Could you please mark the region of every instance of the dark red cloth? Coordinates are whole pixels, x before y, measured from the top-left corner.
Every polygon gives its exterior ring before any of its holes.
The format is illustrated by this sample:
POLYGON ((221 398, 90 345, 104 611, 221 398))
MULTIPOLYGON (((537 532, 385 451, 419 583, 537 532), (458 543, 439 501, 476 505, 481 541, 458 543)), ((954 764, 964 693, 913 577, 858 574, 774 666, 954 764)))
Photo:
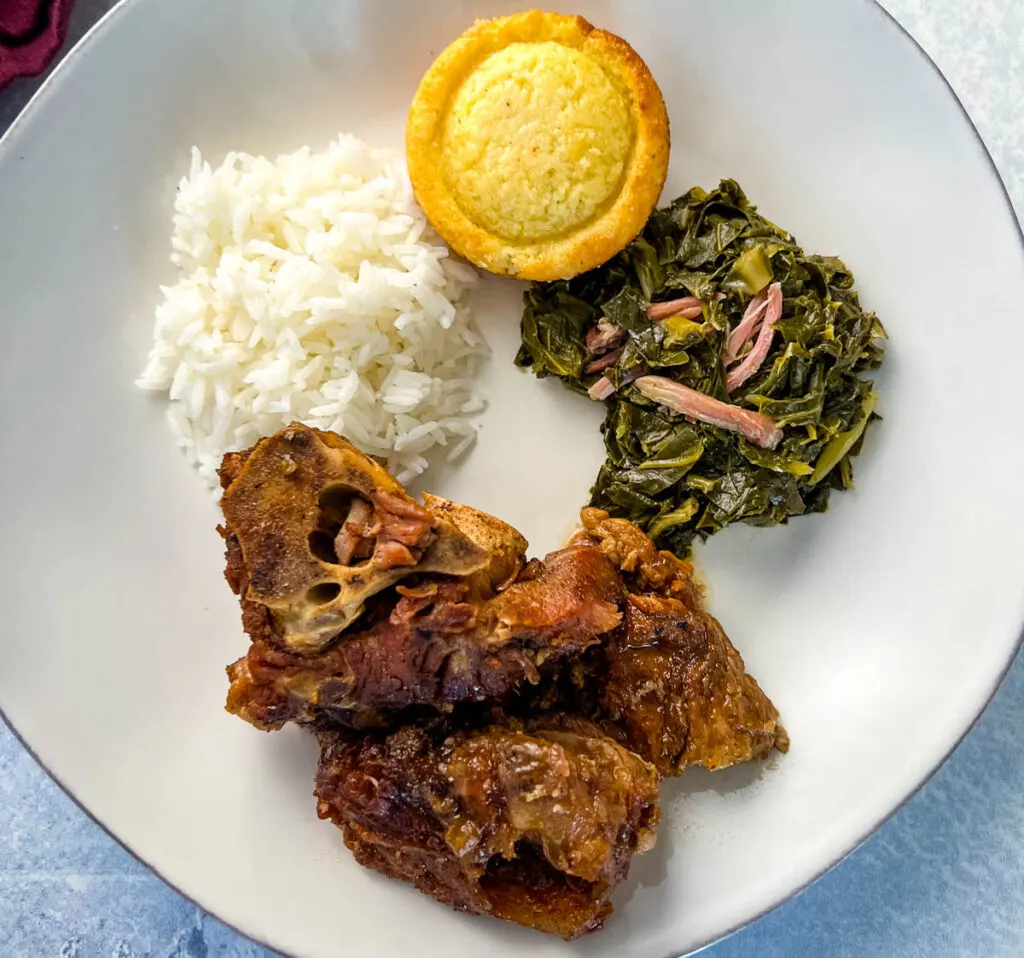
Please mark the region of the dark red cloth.
POLYGON ((35 75, 43 71, 63 43, 73 0, 0 0, 0 90, 15 78, 35 75))

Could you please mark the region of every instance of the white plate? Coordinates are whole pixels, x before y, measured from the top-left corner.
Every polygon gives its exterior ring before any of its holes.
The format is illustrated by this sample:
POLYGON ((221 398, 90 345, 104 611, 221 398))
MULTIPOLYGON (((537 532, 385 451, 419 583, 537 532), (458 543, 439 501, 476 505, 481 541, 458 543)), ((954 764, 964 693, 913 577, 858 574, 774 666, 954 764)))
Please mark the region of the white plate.
MULTIPOLYGON (((317 821, 311 790, 315 743, 297 729, 266 737, 223 712, 224 665, 245 650, 236 603, 222 579, 216 507, 170 441, 162 406, 131 385, 144 357, 158 284, 171 278, 167 243, 172 194, 193 143, 214 159, 229 149, 271 152, 324 143, 339 129, 398 146, 408 101, 431 58, 476 17, 525 7, 513 1, 430 4, 408 0, 132 0, 116 9, 65 62, 0 145, 1 393, 0 704, 43 763, 120 840, 196 901, 251 936, 298 955, 602 955, 662 956, 692 949, 764 911, 837 861, 893 811, 937 766, 984 706, 1013 654, 1024 615, 1024 402, 1018 374, 1024 263, 1018 228, 981 144, 942 80, 903 34, 871 3, 578 0, 575 10, 627 38, 648 61, 667 98, 675 138, 668 194, 734 175, 768 216, 792 230, 808 249, 842 255, 893 335, 881 387, 883 416, 859 461, 857 492, 835 497, 832 511, 775 530, 733 528, 702 551, 717 614, 782 712, 794 745, 786 758, 713 776, 694 772, 664 786, 665 820, 656 852, 637 860, 607 931, 571 946, 491 921, 467 918, 354 865, 334 827, 317 821)), ((597 407, 513 370, 519 287, 494 279, 478 296, 479 317, 494 350, 480 444, 458 470, 433 480, 439 490, 519 524, 539 551, 557 544, 571 524, 601 457, 597 407)))

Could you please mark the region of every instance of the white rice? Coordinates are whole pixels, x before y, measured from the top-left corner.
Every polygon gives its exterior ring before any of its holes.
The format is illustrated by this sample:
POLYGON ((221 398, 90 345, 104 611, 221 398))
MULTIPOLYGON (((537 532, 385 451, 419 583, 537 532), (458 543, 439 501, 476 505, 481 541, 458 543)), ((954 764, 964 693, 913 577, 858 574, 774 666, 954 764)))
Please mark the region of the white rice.
POLYGON ((385 458, 389 469, 403 483, 427 469, 426 453, 437 445, 447 446, 450 460, 465 451, 476 434, 470 417, 483 407, 471 379, 487 347, 473 326, 464 303, 464 292, 477 278, 470 267, 453 261, 415 202, 403 164, 393 153, 376 150, 345 134, 319 154, 305 148, 275 160, 232 153, 214 170, 193 148, 191 170, 180 184, 175 204, 171 258, 180 273, 176 285, 164 287, 156 314, 153 347, 138 386, 169 393, 168 419, 175 437, 213 488, 223 452, 246 448, 294 419, 343 434, 367 453, 385 458))

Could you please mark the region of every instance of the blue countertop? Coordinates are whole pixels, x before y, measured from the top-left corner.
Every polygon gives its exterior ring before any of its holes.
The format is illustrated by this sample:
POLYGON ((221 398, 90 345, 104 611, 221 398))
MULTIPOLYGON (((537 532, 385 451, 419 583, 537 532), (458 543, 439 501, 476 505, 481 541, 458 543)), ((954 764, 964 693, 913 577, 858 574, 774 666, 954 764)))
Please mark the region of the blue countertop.
MULTIPOLYGON (((771 958, 787 956, 922 956, 1019 956, 1024 954, 1024 658, 1018 658, 989 709, 942 769, 890 822, 848 859, 804 893, 705 953, 711 958, 771 958)), ((97 827, 45 775, 4 726, 0 725, 0 955, 4 958, 269 958, 270 953, 237 935, 168 888, 97 827)), ((1019 217, 1024 221, 1024 2, 1020 0, 886 0, 884 5, 915 36, 947 76, 979 128, 1005 180, 1019 217)), ((8 125, 39 82, 19 81, 0 94, 0 131, 8 125)), ((69 31, 69 47, 113 2, 109 0, 78 0, 69 31)))

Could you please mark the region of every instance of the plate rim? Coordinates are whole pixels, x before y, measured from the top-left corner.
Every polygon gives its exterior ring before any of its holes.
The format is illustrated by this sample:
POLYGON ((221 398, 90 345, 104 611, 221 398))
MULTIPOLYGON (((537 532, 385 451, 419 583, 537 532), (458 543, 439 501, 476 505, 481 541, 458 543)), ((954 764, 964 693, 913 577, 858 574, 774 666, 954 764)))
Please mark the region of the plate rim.
MULTIPOLYGON (((684 951, 671 950, 662 958, 687 958, 727 939, 798 897, 812 885, 843 863, 909 804, 934 777, 973 730, 1000 690, 1024 643, 1024 625, 1023 621, 1006 661, 974 715, 949 747, 900 801, 852 841, 848 849, 796 887, 783 894, 755 913, 684 951)), ((295 953, 278 950, 267 942, 224 919, 164 875, 86 806, 69 786, 42 759, 9 718, 0 701, 0 720, 21 748, 86 818, 132 858, 189 904, 212 917, 245 940, 281 958, 299 958, 295 953)), ((982 135, 956 90, 931 55, 905 26, 878 0, 850 0, 868 6, 880 20, 883 29, 894 30, 939 80, 965 120, 998 187, 1016 230, 1020 251, 1024 257, 1024 224, 1018 215, 1002 175, 982 135)), ((67 70, 82 57, 100 36, 108 32, 127 9, 148 0, 117 0, 63 56, 18 113, 0 138, 0 159, 6 153, 14 136, 67 70)))

